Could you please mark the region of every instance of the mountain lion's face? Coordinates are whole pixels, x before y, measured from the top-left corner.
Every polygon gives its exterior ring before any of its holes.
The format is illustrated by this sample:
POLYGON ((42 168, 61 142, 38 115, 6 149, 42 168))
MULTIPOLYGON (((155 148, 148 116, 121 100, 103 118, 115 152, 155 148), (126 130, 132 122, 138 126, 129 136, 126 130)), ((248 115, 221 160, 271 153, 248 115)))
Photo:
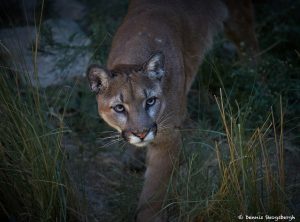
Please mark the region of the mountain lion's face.
POLYGON ((161 84, 164 73, 164 59, 162 53, 155 53, 148 61, 141 65, 120 65, 111 70, 107 70, 96 65, 92 65, 88 70, 88 76, 91 89, 97 93, 98 110, 101 117, 111 126, 120 132, 124 139, 135 146, 145 146, 155 139, 157 133, 160 117, 164 109, 164 99, 162 96, 162 91, 161 84))

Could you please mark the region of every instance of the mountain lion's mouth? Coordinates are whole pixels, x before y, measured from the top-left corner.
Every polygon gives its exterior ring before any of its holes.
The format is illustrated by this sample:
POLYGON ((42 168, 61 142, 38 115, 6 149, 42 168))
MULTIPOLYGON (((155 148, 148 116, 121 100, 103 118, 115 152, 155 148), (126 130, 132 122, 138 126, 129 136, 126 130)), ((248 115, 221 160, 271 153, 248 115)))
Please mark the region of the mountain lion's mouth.
POLYGON ((147 146, 150 142, 141 142, 139 143, 134 143, 136 144, 130 143, 133 145, 139 147, 143 147, 147 146))

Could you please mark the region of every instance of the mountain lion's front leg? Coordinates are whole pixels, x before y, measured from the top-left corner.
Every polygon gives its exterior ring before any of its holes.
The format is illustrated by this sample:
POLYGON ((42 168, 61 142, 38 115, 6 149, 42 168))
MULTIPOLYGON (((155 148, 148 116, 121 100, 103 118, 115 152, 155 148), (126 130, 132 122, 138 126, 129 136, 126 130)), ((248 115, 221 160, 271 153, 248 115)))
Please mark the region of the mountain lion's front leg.
POLYGON ((178 158, 179 150, 181 146, 181 134, 177 131, 173 130, 173 132, 167 133, 163 135, 166 139, 161 140, 156 144, 151 145, 148 147, 147 158, 147 169, 145 175, 145 180, 143 189, 140 197, 137 215, 137 222, 157 222, 166 221, 166 216, 161 210, 162 206, 171 177, 178 163, 178 158))

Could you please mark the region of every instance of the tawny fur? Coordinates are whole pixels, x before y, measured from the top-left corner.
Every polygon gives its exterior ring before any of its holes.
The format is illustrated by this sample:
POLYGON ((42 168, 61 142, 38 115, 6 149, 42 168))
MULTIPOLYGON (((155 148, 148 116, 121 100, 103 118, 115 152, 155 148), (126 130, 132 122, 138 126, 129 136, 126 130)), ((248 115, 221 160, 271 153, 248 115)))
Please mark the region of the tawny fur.
MULTIPOLYGON (((171 1, 165 0, 131 0, 129 6, 128 13, 114 37, 106 69, 92 67, 88 72, 91 85, 95 89, 99 88, 102 93, 98 92, 97 99, 100 114, 106 122, 119 131, 138 129, 139 125, 150 126, 151 121, 158 121, 165 116, 163 126, 158 125, 156 138, 147 145, 147 166, 144 185, 138 205, 136 220, 140 222, 166 221, 166 215, 160 212, 171 174, 178 163, 178 156, 181 145, 181 135, 178 129, 186 117, 186 107, 187 95, 197 72, 199 66, 202 62, 206 52, 212 45, 214 35, 222 29, 225 21, 228 27, 233 27, 230 31, 234 33, 239 26, 244 26, 244 22, 236 23, 239 18, 229 18, 230 13, 222 1, 214 0, 175 0, 171 1), (146 114, 142 114, 143 110, 139 108, 143 100, 143 96, 139 89, 146 88, 162 90, 157 96, 160 103, 153 118, 148 118, 146 114), (155 51, 160 51, 164 56, 164 64, 160 66, 163 71, 161 80, 153 80, 150 75, 144 77, 145 63, 155 51), (111 105, 112 97, 120 94, 120 98, 114 98, 122 103, 129 113, 130 118, 116 117, 111 105), (94 82, 99 77, 99 81, 94 82), (101 81, 104 74, 105 78, 101 81)), ((257 50, 257 44, 252 27, 242 28, 253 35, 248 42, 252 46, 253 50, 257 50)), ((248 19, 253 23, 252 7, 249 7, 248 19)), ((230 4, 229 10, 240 10, 234 8, 233 0, 227 0, 230 4)), ((155 68, 154 64, 146 64, 148 69, 155 68)), ((239 12, 231 15, 240 16, 239 12)), ((240 41, 237 37, 234 41, 240 41)))

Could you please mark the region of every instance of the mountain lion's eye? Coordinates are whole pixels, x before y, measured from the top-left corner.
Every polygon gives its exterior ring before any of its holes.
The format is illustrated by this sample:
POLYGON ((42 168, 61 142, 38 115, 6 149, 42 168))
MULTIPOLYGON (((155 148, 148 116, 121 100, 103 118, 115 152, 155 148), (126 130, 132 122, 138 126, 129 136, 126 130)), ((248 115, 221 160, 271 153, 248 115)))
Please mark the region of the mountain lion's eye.
POLYGON ((119 113, 123 113, 125 111, 125 107, 123 105, 119 104, 113 107, 113 108, 115 112, 119 113))
POLYGON ((152 97, 146 100, 146 106, 148 106, 149 107, 154 105, 156 101, 156 97, 152 97))

